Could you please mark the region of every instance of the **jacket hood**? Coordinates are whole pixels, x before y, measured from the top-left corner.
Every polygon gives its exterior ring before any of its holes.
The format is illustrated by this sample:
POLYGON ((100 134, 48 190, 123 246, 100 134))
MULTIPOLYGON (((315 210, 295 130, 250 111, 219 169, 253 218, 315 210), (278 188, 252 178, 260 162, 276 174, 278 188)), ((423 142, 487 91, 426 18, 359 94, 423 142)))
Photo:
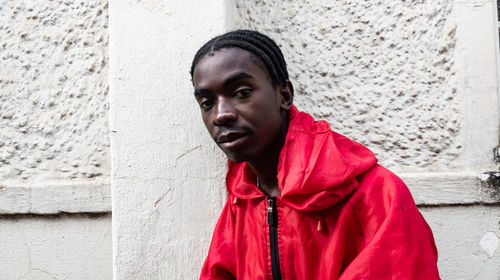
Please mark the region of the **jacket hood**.
MULTIPOLYGON (((356 177, 373 167, 377 161, 375 155, 368 149, 360 144, 332 131, 327 121, 316 121, 308 114, 297 110, 293 105, 289 114, 289 127, 283 148, 280 154, 277 178, 281 194, 277 198, 291 207, 301 211, 315 211, 329 208, 344 198, 357 188, 358 184, 356 177)), ((256 177, 247 162, 238 163, 230 161, 226 180, 226 185, 229 193, 240 199, 251 199, 264 196, 263 192, 255 186, 256 177)))

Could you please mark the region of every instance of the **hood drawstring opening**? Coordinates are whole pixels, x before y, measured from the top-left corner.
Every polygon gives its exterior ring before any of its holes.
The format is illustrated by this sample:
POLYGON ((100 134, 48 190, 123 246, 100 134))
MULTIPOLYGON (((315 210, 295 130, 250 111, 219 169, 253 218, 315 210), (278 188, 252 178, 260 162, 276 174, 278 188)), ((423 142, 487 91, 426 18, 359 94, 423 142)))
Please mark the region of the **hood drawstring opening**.
POLYGON ((325 217, 323 212, 321 212, 321 213, 318 217, 318 225, 316 226, 316 230, 320 232, 324 231, 325 227, 325 217))
POLYGON ((326 233, 328 232, 328 228, 326 223, 325 222, 325 213, 322 211, 321 210, 319 214, 318 212, 317 221, 317 226, 316 228, 317 232, 321 232, 326 233))

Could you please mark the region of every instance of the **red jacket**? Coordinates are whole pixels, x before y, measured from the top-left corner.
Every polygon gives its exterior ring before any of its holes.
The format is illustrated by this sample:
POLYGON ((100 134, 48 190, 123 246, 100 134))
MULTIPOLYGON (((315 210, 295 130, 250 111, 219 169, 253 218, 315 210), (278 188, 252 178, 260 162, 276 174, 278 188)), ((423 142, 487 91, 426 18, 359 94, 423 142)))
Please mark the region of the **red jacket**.
MULTIPOLYGON (((289 130, 280 156, 277 175, 281 194, 276 200, 277 220, 277 236, 279 267, 282 279, 423 279, 428 280, 439 279, 437 267, 437 252, 431 230, 417 209, 410 193, 405 185, 397 176, 378 164, 374 154, 362 145, 332 131, 325 121, 316 121, 309 115, 293 107, 290 113, 289 130)), ((208 256, 204 264, 200 279, 272 279, 270 232, 268 217, 268 201, 263 193, 255 186, 255 176, 247 163, 230 162, 226 180, 229 197, 216 226, 208 256)))

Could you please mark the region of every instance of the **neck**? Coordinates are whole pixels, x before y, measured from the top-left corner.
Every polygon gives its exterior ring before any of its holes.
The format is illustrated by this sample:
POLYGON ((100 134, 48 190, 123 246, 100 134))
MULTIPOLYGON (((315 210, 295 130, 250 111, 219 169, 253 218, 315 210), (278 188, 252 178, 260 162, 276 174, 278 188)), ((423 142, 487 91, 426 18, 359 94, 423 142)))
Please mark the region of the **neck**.
POLYGON ((278 196, 280 193, 277 177, 277 162, 270 161, 265 165, 268 165, 268 168, 266 168, 262 165, 257 165, 250 163, 249 164, 252 169, 256 175, 258 181, 257 185, 265 194, 269 196, 274 197, 278 196))
POLYGON ((264 193, 269 196, 274 197, 278 196, 280 193, 277 177, 277 168, 279 161, 279 157, 285 141, 288 128, 288 114, 283 120, 278 138, 275 142, 277 144, 272 147, 270 147, 269 151, 265 152, 263 156, 257 159, 248 162, 249 166, 250 166, 257 177, 259 181, 259 186, 264 193))

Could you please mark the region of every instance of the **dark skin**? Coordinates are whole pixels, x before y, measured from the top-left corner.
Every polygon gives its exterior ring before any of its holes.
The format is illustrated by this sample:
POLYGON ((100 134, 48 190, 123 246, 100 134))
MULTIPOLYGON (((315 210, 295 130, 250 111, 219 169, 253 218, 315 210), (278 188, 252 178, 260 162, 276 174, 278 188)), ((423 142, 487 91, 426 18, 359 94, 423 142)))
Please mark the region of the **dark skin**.
POLYGON ((203 121, 210 135, 225 154, 234 162, 247 162, 254 172, 259 180, 261 190, 268 196, 276 197, 280 194, 277 178, 277 167, 280 153, 284 143, 288 126, 288 115, 293 99, 293 87, 289 80, 284 86, 273 83, 268 71, 260 60, 252 54, 239 48, 225 48, 208 54, 199 61, 193 72, 193 83, 195 90, 195 97, 200 107, 203 121))

